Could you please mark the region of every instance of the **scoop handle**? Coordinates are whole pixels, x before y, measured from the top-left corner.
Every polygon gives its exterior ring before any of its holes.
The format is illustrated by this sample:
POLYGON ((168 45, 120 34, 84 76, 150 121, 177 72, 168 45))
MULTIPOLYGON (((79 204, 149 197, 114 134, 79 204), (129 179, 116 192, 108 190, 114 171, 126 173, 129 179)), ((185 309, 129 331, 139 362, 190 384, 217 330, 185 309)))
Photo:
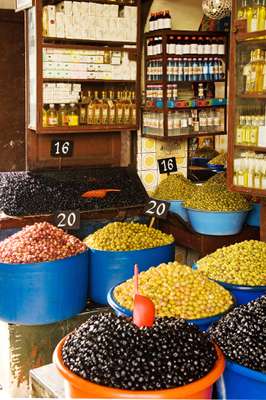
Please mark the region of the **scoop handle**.
POLYGON ((134 269, 134 298, 138 293, 138 281, 139 269, 137 264, 135 264, 134 269))

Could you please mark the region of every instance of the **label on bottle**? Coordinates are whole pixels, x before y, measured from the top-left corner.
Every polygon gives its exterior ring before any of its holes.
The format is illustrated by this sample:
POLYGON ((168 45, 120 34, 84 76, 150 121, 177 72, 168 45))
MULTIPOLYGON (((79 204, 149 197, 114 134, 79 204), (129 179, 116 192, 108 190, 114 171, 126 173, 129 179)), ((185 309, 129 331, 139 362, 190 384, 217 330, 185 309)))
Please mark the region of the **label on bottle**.
POLYGON ((163 21, 163 29, 171 29, 171 18, 164 18, 163 21))
POLYGON ((236 143, 238 144, 242 144, 242 131, 243 131, 242 127, 238 127, 240 128, 237 128, 236 135, 236 143))
POLYGON ((243 173, 239 173, 238 178, 238 185, 240 186, 244 186, 244 174, 243 173))
POLYGON ((103 107, 102 112, 102 122, 103 124, 107 124, 108 122, 108 108, 103 107))
POLYGON ((191 63, 188 67, 188 73, 190 76, 193 75, 193 66, 191 63))
POLYGON ((220 125, 220 117, 219 116, 215 116, 213 122, 214 122, 214 126, 219 127, 220 125))
POLYGON ((253 172, 251 171, 249 171, 248 176, 248 187, 253 188, 254 183, 253 182, 253 172))
POLYGON ((188 121, 188 125, 191 126, 192 126, 193 123, 192 116, 189 116, 188 121))
POLYGON ((197 54, 198 52, 198 44, 196 43, 192 43, 190 46, 191 55, 192 54, 197 54))
POLYGON ((78 126, 79 124, 79 122, 78 115, 68 115, 68 125, 71 126, 78 126))
POLYGON ((174 128, 176 129, 180 129, 181 123, 179 115, 175 114, 174 121, 174 128))
POLYGON ((150 31, 153 31, 154 29, 154 21, 150 21, 149 23, 149 27, 150 31))
POLYGON ((110 108, 109 111, 109 120, 111 124, 114 124, 115 122, 115 108, 110 108))
POLYGON ((57 126, 58 124, 58 118, 56 117, 52 117, 48 116, 47 120, 48 126, 57 126))
POLYGON ((169 44, 169 54, 175 54, 176 49, 176 45, 174 43, 170 43, 172 44, 169 44))
POLYGON ((194 132, 199 132, 199 121, 195 120, 194 122, 193 120, 193 128, 194 132))
POLYGON ((207 123, 208 127, 212 127, 213 125, 213 120, 212 116, 208 116, 207 121, 207 123))
POLYGON ((256 16, 252 18, 251 23, 251 32, 256 32, 257 30, 257 25, 258 19, 257 21, 257 16, 256 16))
POLYGON ((157 19, 153 21, 153 30, 158 30, 159 28, 159 20, 157 19))
POLYGON ((186 118, 181 118, 181 128, 187 128, 188 126, 188 122, 186 118))
POLYGON ((176 62, 173 67, 173 73, 174 75, 178 75, 178 67, 176 62))
POLYGON ((94 113, 94 122, 95 124, 99 124, 101 123, 100 118, 100 108, 95 108, 94 113))
POLYGON ((258 127, 251 127, 250 132, 250 140, 251 144, 256 145, 257 145, 258 129, 258 127))
POLYGON ((118 123, 121 123, 122 122, 123 114, 123 109, 122 108, 118 108, 117 111, 117 117, 118 123))
POLYGON ((211 54, 215 54, 214 55, 218 54, 218 44, 217 43, 213 43, 211 46, 211 51, 212 49, 211 54))
POLYGON ((183 53, 183 46, 181 44, 177 44, 176 43, 174 52, 178 55, 182 55, 183 53))
POLYGON ((206 64, 204 64, 203 67, 203 74, 207 75, 209 71, 208 65, 206 64))
POLYGON ((128 123, 130 119, 130 110, 127 106, 124 111, 124 117, 125 123, 128 123))
POLYGON ((183 54, 190 54, 190 44, 186 43, 183 45, 183 54))
POLYGON ((203 44, 198 44, 198 51, 197 49, 198 53, 199 54, 204 54, 204 48, 203 44))
POLYGON ((204 47, 204 54, 211 54, 211 45, 209 44, 205 44, 204 47))
POLYGON ((219 44, 218 47, 218 54, 220 55, 224 55, 225 53, 225 45, 223 44, 219 44))
POLYGON ((261 189, 261 178, 260 174, 256 173, 254 179, 254 187, 257 189, 261 189))

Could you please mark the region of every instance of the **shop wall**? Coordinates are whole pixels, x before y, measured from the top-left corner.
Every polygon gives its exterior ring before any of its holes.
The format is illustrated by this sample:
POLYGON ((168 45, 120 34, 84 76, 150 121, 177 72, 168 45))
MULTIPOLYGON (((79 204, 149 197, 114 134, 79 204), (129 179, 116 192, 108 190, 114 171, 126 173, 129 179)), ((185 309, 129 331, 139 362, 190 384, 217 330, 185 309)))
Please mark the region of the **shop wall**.
MULTIPOLYGON (((177 161, 179 172, 186 176, 187 174, 187 141, 175 141, 167 142, 158 140, 141 138, 139 131, 138 140, 138 153, 137 162, 139 175, 147 191, 151 193, 155 190, 162 176, 160 177, 157 165, 157 159, 167 157, 175 156, 177 161)), ((172 28, 178 30, 198 30, 203 16, 201 5, 201 0, 154 0, 151 5, 150 12, 154 12, 162 10, 169 10, 172 18, 172 28)), ((148 31, 148 20, 145 27, 145 31, 148 31)), ((144 65, 142 71, 142 76, 144 76, 144 65)))
POLYGON ((25 121, 25 99, 24 88, 25 80, 24 57, 24 17, 23 13, 16 13, 10 10, 0 10, 0 71, 0 124, 1 128, 0 133, 0 146, 1 150, 0 165, 0 171, 20 170, 25 168, 25 121))

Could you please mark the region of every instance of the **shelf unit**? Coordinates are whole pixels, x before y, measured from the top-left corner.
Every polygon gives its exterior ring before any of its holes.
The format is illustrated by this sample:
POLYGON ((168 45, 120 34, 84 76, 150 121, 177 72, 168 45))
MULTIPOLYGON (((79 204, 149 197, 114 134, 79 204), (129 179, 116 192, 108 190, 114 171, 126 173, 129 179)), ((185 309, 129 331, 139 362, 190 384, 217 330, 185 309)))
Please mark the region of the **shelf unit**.
MULTIPOLYGON (((43 35, 42 20, 42 12, 45 5, 57 5, 60 0, 36 0, 33 7, 26 11, 25 25, 26 39, 26 98, 27 162, 27 169, 33 169, 51 167, 58 167, 59 160, 50 157, 50 144, 52 139, 75 140, 75 149, 72 159, 62 159, 63 166, 72 166, 95 165, 95 156, 91 153, 97 144, 97 150, 102 147, 102 155, 96 165, 101 165, 104 160, 112 161, 110 165, 120 165, 125 162, 129 164, 132 159, 124 160, 125 146, 132 146, 131 132, 136 132, 138 127, 140 103, 140 72, 141 14, 141 0, 133 1, 93 0, 93 3, 118 5, 120 11, 126 6, 136 7, 137 18, 136 29, 137 34, 136 41, 121 41, 118 35, 118 41, 110 40, 99 40, 75 39, 56 37, 48 37, 43 35), (43 105, 43 84, 62 83, 81 84, 85 90, 129 90, 135 92, 136 106, 136 124, 81 125, 74 127, 43 127, 42 115, 43 105), (43 75, 44 49, 94 50, 107 50, 111 52, 127 53, 129 61, 136 61, 136 79, 79 79, 63 78, 52 75, 48 77, 43 75)), ((130 148, 126 153, 132 155, 130 148)))
MULTIPOLYGON (((256 155, 261 154, 261 157, 265 157, 266 150, 265 146, 242 144, 237 141, 237 135, 243 137, 244 131, 240 122, 240 116, 247 114, 251 115, 252 122, 254 121, 253 115, 265 115, 266 105, 266 93, 261 93, 261 90, 246 93, 246 87, 248 83, 245 77, 249 75, 249 66, 251 55, 251 51, 258 49, 266 50, 266 30, 255 32, 247 32, 247 24, 246 20, 238 20, 237 17, 239 8, 241 5, 239 0, 233 0, 231 40, 230 62, 231 66, 230 75, 229 114, 230 112, 228 138, 228 162, 227 166, 228 184, 229 189, 236 192, 242 193, 251 197, 260 198, 262 206, 261 217, 261 240, 266 241, 266 188, 262 189, 258 188, 254 179, 250 187, 244 186, 238 178, 238 174, 235 174, 235 168, 244 163, 249 167, 246 161, 237 161, 242 159, 244 160, 243 153, 250 152, 256 153, 256 155)), ((262 131, 257 127, 257 139, 259 144, 258 134, 261 138, 262 131)), ((255 85, 257 85, 258 80, 256 79, 255 85)))
POLYGON ((142 136, 147 137, 159 138, 161 140, 170 140, 185 139, 203 136, 213 136, 226 134, 226 106, 216 105, 211 106, 181 107, 168 108, 167 90, 169 85, 177 85, 177 91, 181 88, 188 87, 192 85, 197 85, 201 83, 206 84, 206 83, 215 85, 219 83, 223 84, 224 98, 226 98, 227 90, 227 59, 226 55, 227 43, 227 35, 220 32, 183 31, 169 30, 160 30, 153 32, 144 33, 144 47, 145 83, 145 89, 147 92, 147 85, 155 86, 157 85, 162 87, 163 96, 162 97, 163 108, 159 108, 154 105, 150 107, 147 100, 142 109, 142 136), (167 63, 169 58, 190 59, 197 58, 216 58, 216 57, 223 61, 225 72, 225 79, 209 80, 202 80, 178 81, 168 80, 167 73, 167 63), (198 113, 200 110, 217 109, 224 109, 223 129, 211 132, 196 132, 192 131, 188 133, 173 136, 168 133, 168 113, 176 111, 196 110, 198 113), (168 54, 167 51, 167 43, 169 36, 180 37, 195 37, 197 38, 202 37, 203 39, 207 37, 212 38, 223 38, 223 42, 225 46, 225 54, 221 55, 217 54, 186 54, 182 55, 168 54), (147 129, 145 129, 144 118, 145 112, 163 113, 163 135, 159 135, 155 133, 147 133, 147 129), (160 60, 162 63, 162 74, 163 78, 158 80, 152 80, 148 79, 148 63, 154 60, 160 60), (162 37, 162 50, 161 54, 155 55, 148 55, 147 43, 150 38, 162 37))

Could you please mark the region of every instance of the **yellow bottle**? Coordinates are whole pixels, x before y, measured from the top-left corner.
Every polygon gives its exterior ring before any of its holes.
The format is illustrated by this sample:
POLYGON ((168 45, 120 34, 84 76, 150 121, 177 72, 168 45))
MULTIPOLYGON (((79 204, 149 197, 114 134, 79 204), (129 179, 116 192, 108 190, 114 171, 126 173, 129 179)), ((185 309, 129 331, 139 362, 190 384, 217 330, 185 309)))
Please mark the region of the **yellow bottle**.
POLYGON ((58 126, 58 113, 56 109, 55 108, 54 104, 50 104, 47 113, 47 126, 51 127, 58 126))
POLYGON ((256 49, 254 55, 254 62, 253 67, 255 70, 255 75, 254 92, 258 93, 262 93, 263 92, 264 80, 264 66, 265 64, 264 51, 260 49, 256 49))
POLYGON ((243 138, 243 144, 247 144, 246 145, 250 144, 251 130, 252 122, 252 120, 251 116, 247 115, 246 117, 246 121, 245 132, 243 138))
POLYGON ((261 165, 261 160, 257 159, 255 161, 255 166, 254 183, 254 188, 259 189, 263 188, 262 187, 262 176, 261 165))
POLYGON ((98 97, 98 91, 95 91, 94 95, 94 99, 92 102, 93 120, 93 124, 98 125, 102 124, 101 123, 102 117, 102 104, 98 97))
POLYGON ((102 97, 101 101, 102 105, 102 111, 101 122, 103 125, 107 125, 109 121, 109 107, 107 97, 107 95, 105 91, 102 92, 102 97))
POLYGON ((265 30, 266 14, 266 1, 264 0, 260 0, 260 2, 258 14, 258 30, 260 31, 265 30))
POLYGON ((239 168, 240 164, 240 160, 239 159, 235 159, 234 162, 234 171, 233 182, 234 186, 239 186, 238 181, 238 175, 240 167, 239 168))
POLYGON ((259 0, 253 0, 252 5, 252 12, 251 27, 251 31, 249 32, 254 32, 258 31, 258 27, 259 13, 259 0))
POLYGON ((45 108, 46 107, 43 107, 42 114, 42 125, 43 127, 47 127, 48 123, 47 112, 45 108))
POLYGON ((242 0, 242 2, 241 6, 238 10, 237 17, 237 19, 242 20, 247 18, 247 0, 242 0))
POLYGON ((245 116, 241 115, 240 114, 239 123, 239 124, 237 128, 236 135, 236 144, 243 144, 243 138, 245 138, 245 116))
POLYGON ((114 93, 115 92, 111 91, 109 93, 108 106, 109 104, 109 124, 114 125, 116 122, 116 103, 114 99, 114 93))
POLYGON ((68 114, 67 110, 65 106, 65 104, 60 104, 60 107, 58 112, 59 126, 68 126, 68 114))
POLYGON ((258 143, 258 136, 260 121, 260 117, 258 116, 253 116, 252 121, 251 131, 250 136, 250 144, 254 146, 256 146, 258 143))
POLYGON ((136 106, 135 93, 133 90, 131 93, 131 99, 132 107, 131 105, 132 110, 131 115, 131 124, 135 125, 137 123, 136 110, 136 106))
POLYGON ((77 108, 75 104, 76 103, 71 103, 70 106, 67 116, 68 120, 68 126, 71 127, 78 126, 79 124, 79 116, 77 108))
POLYGON ((250 4, 247 7, 246 13, 247 25, 247 32, 252 32, 252 21, 253 13, 253 9, 250 4))
POLYGON ((244 161, 243 159, 239 159, 238 162, 237 168, 238 166, 237 174, 237 178, 238 176, 237 182, 238 186, 244 186, 244 161))
POLYGON ((248 177, 248 185, 246 185, 250 188, 252 188, 254 187, 254 183, 255 167, 255 160, 252 158, 249 159, 248 177))
POLYGON ((123 124, 123 114, 124 109, 123 105, 123 101, 121 97, 121 93, 119 90, 117 93, 116 114, 116 123, 119 125, 123 124))
POLYGON ((88 91, 87 98, 87 110, 86 114, 87 118, 87 123, 88 125, 92 125, 93 123, 93 111, 92 102, 91 91, 88 91))

